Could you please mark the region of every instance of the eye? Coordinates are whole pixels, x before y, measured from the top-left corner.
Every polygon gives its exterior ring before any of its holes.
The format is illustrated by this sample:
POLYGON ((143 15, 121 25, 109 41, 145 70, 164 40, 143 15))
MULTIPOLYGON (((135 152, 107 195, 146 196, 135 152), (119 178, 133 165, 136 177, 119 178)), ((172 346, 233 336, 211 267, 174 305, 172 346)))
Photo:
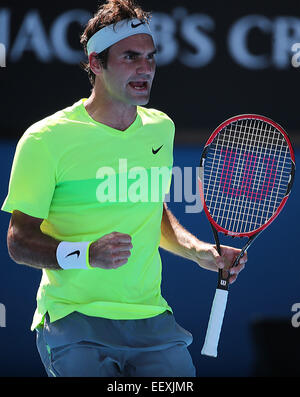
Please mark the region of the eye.
POLYGON ((138 57, 137 56, 136 54, 127 54, 126 56, 125 54, 125 59, 128 60, 134 60, 138 57))

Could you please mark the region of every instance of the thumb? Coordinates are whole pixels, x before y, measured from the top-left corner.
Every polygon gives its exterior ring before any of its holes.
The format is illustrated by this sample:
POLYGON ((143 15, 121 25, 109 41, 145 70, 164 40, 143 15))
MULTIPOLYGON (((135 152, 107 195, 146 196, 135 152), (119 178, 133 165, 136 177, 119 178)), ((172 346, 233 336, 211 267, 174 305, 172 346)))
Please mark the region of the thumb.
POLYGON ((222 269, 225 267, 225 263, 224 258, 220 255, 215 247, 213 247, 211 251, 212 254, 214 258, 217 268, 222 269))

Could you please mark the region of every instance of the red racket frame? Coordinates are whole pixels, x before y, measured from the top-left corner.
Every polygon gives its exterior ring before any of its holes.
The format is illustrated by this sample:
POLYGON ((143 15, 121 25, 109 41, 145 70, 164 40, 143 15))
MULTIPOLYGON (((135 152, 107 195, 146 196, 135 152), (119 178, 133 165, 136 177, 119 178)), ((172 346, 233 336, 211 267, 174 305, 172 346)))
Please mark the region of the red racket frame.
POLYGON ((271 124, 275 128, 279 130, 285 138, 289 148, 291 159, 293 164, 291 173, 292 177, 289 183, 287 191, 281 203, 271 218, 263 225, 259 228, 249 232, 244 233, 232 232, 225 229, 216 223, 210 214, 205 202, 202 184, 200 177, 198 177, 199 192, 204 211, 210 222, 218 232, 220 232, 226 235, 240 237, 250 237, 255 235, 259 233, 268 227, 276 218, 279 214, 283 208, 287 200, 291 190, 293 182, 295 169, 295 156, 293 148, 290 140, 287 134, 282 127, 271 119, 264 116, 253 114, 242 114, 230 118, 225 121, 217 127, 208 140, 205 145, 202 156, 200 162, 200 168, 202 167, 203 161, 205 158, 205 154, 206 150, 210 145, 213 141, 216 136, 227 126, 233 122, 245 119, 257 119, 271 124))

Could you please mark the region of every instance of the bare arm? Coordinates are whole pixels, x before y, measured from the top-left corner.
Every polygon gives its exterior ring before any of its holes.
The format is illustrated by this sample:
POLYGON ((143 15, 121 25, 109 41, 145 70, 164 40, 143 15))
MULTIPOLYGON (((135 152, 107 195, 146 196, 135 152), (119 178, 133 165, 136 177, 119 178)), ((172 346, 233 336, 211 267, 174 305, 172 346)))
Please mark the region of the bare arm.
POLYGON ((59 242, 53 238, 42 233, 40 229, 40 226, 43 221, 43 219, 33 217, 18 211, 13 211, 8 229, 7 240, 8 251, 11 258, 13 260, 17 263, 27 265, 39 269, 45 268, 50 269, 57 270, 61 269, 57 262, 56 255, 56 250, 59 242))
MULTIPOLYGON (((182 226, 167 207, 166 203, 164 203, 163 213, 161 225, 161 236, 160 247, 175 254, 191 260, 199 264, 203 268, 215 271, 226 266, 227 269, 241 250, 234 248, 225 246, 221 246, 222 256, 219 255, 216 249, 215 245, 203 242, 199 240, 182 226)), ((247 260, 246 254, 241 260, 239 265, 230 272, 235 274, 231 275, 230 282, 235 281, 237 275, 244 267, 247 260)))
MULTIPOLYGON (((19 211, 13 211, 8 229, 7 240, 8 251, 12 260, 19 264, 22 264, 39 269, 43 269, 62 270, 57 261, 56 256, 56 251, 60 241, 42 233, 40 226, 44 219, 32 217, 19 211)), ((89 256, 89 261, 91 266, 106 269, 118 268, 128 262, 132 245, 130 236, 122 233, 114 232, 100 238, 90 245, 89 256)))

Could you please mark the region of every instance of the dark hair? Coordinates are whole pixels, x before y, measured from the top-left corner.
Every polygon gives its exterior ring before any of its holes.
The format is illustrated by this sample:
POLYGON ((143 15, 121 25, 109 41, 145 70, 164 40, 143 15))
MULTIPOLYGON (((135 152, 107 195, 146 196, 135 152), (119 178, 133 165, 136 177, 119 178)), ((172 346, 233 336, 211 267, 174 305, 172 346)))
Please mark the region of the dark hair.
MULTIPOLYGON (((106 26, 117 23, 125 19, 133 19, 135 18, 149 22, 151 14, 142 10, 140 6, 136 4, 134 0, 108 0, 100 6, 94 15, 88 22, 80 38, 80 42, 82 45, 85 53, 87 56, 87 42, 97 31, 106 26)), ((109 48, 107 48, 96 56, 103 68, 107 68, 109 48)), ((81 66, 87 73, 93 87, 95 83, 95 76, 90 67, 88 62, 81 62, 81 66)))

